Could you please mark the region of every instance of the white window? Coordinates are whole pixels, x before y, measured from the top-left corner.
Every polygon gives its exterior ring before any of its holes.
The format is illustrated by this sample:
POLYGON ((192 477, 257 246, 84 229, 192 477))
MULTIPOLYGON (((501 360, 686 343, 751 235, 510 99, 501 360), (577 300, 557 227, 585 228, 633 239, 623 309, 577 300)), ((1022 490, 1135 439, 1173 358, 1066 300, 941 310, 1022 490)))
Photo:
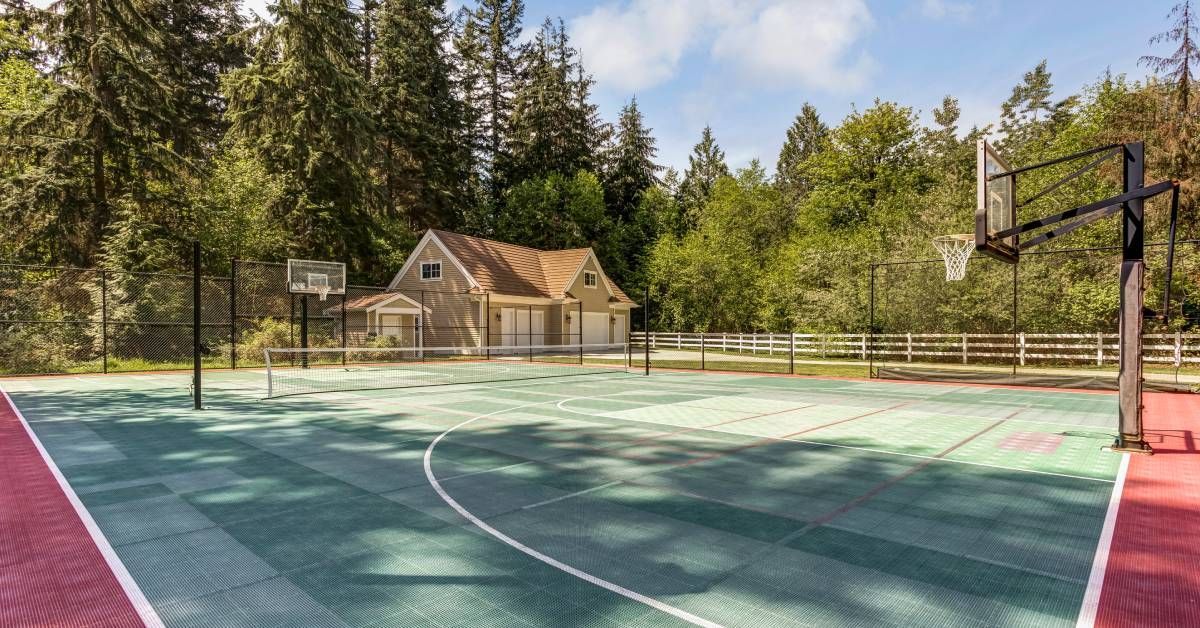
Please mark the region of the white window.
POLYGON ((442 277, 442 265, 440 261, 435 262, 421 262, 421 281, 431 281, 440 280, 442 277))
POLYGON ((598 279, 597 273, 590 271, 584 271, 583 274, 584 286, 590 288, 596 288, 598 279))

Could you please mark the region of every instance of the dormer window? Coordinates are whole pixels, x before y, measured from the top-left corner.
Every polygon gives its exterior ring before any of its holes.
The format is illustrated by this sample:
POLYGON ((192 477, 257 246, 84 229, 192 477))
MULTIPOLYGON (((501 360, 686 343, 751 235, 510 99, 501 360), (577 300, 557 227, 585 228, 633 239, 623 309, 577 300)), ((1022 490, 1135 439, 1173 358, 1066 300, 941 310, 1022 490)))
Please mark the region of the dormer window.
POLYGON ((440 260, 435 262, 422 262, 420 267, 421 277, 421 281, 436 281, 442 279, 442 264, 440 260))
POLYGON ((584 286, 588 288, 596 288, 598 284, 598 277, 597 273, 590 271, 584 271, 583 276, 584 286))

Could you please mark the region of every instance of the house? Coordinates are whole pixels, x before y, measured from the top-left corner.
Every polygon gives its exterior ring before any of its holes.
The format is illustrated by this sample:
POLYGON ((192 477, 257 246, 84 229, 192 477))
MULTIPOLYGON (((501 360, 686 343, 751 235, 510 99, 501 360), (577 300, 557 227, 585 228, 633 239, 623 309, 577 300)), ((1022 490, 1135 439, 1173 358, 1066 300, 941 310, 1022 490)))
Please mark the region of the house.
POLYGON ((639 306, 605 275, 592 248, 547 251, 434 229, 426 232, 383 293, 354 299, 345 304, 351 328, 365 329, 369 335, 387 338, 399 346, 479 346, 626 343, 632 309, 639 306))

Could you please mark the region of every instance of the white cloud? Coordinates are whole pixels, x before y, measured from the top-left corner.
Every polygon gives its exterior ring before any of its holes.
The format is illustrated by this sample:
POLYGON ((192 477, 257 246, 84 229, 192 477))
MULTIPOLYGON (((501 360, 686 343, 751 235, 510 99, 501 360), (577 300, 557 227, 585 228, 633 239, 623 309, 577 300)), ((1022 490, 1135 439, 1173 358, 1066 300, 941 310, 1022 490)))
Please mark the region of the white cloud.
POLYGON ((934 19, 952 18, 953 19, 964 20, 970 17, 975 7, 966 2, 955 2, 951 0, 922 0, 920 8, 922 15, 934 19))
POLYGON ((861 0, 636 0, 616 0, 571 21, 571 40, 582 50, 585 64, 601 85, 620 91, 634 91, 657 85, 675 78, 687 53, 702 50, 738 69, 740 77, 769 82, 772 86, 792 87, 797 84, 826 89, 856 88, 869 74, 874 62, 863 51, 855 55, 852 48, 872 25, 871 13, 861 0))
POLYGON ((573 20, 570 27, 572 41, 583 53, 585 65, 601 83, 623 90, 636 90, 656 85, 674 76, 684 52, 694 45, 711 13, 710 3, 684 0, 635 0, 624 7, 614 4, 602 5, 585 15, 573 20))
POLYGON ((730 25, 721 30, 712 48, 714 56, 734 63, 750 76, 779 87, 791 87, 798 83, 811 87, 840 91, 859 88, 876 65, 866 52, 853 53, 853 46, 873 24, 870 12, 862 0, 842 0, 835 2, 820 0, 791 0, 768 4, 748 20, 730 25))

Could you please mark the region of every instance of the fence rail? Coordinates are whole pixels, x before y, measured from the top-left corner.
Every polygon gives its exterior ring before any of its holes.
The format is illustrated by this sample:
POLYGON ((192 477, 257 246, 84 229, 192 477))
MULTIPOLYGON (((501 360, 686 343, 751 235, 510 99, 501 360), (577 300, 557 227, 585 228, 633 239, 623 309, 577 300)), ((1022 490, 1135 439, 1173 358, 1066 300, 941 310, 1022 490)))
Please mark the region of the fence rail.
MULTIPOLYGON (((1118 334, 1112 333, 927 334, 923 333, 855 334, 746 334, 651 332, 647 341, 651 350, 671 349, 709 354, 736 354, 785 360, 829 359, 892 362, 919 362, 926 361, 977 364, 1016 363, 1020 365, 1043 364, 1101 366, 1118 363, 1118 334)), ((1175 332, 1143 335, 1143 362, 1179 367, 1200 363, 1200 334, 1175 332)), ((647 342, 645 335, 636 332, 632 339, 641 347, 647 342)))

